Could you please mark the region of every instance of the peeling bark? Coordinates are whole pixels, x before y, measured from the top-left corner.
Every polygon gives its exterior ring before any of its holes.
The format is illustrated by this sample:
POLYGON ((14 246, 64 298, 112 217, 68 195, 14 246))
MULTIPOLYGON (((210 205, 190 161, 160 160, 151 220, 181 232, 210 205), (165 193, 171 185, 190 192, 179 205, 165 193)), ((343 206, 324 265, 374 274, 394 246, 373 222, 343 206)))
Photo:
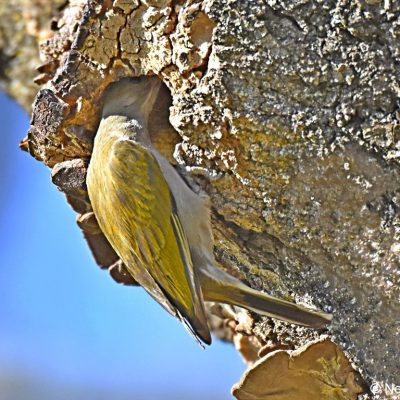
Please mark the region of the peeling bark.
POLYGON ((260 359, 257 363, 244 374, 240 382, 233 387, 232 391, 237 400, 252 400, 256 399, 275 400, 317 400, 356 400, 359 394, 364 391, 357 381, 357 376, 345 355, 336 345, 329 340, 314 341, 294 351, 277 350, 260 359))
MULTIPOLYGON (((249 1, 239 0, 171 1, 90 0, 84 7, 82 2, 68 2, 52 23, 53 33, 40 48, 44 61, 37 82, 44 85, 36 97, 27 144, 32 155, 53 169, 53 177, 72 168, 77 168, 56 184, 64 191, 71 206, 79 213, 78 220, 100 266, 111 269, 112 277, 131 284, 111 247, 104 253, 105 239, 89 221, 91 209, 84 185, 85 171, 99 119, 102 93, 110 83, 128 76, 158 75, 165 84, 152 118, 151 135, 156 146, 172 162, 187 166, 193 178, 211 196, 216 256, 222 268, 245 280, 252 286, 289 299, 311 303, 336 315, 328 335, 340 345, 368 381, 399 385, 399 327, 400 198, 399 25, 400 5, 393 1, 249 1), (67 181, 74 186, 65 189, 67 181)), ((261 318, 256 321, 250 332, 261 343, 274 343, 297 347, 319 337, 320 333, 261 318)), ((227 315, 211 306, 211 322, 216 330, 227 315)), ((220 335, 233 339, 234 325, 220 335)))

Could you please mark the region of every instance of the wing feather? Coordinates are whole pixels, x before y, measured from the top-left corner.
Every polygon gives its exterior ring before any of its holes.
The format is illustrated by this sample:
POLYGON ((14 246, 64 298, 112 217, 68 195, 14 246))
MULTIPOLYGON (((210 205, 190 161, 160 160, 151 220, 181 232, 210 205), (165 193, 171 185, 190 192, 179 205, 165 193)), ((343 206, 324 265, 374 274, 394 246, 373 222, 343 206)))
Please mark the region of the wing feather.
POLYGON ((99 219, 101 228, 135 279, 159 302, 172 314, 183 321, 188 321, 193 331, 206 342, 210 340, 200 288, 195 276, 188 243, 176 210, 175 203, 157 160, 148 148, 132 140, 118 139, 110 147, 108 159, 109 168, 103 168, 104 172, 97 187, 101 187, 104 193, 97 193, 95 197, 98 201, 92 201, 94 208, 109 214, 99 219), (106 224, 107 219, 116 223, 106 224))

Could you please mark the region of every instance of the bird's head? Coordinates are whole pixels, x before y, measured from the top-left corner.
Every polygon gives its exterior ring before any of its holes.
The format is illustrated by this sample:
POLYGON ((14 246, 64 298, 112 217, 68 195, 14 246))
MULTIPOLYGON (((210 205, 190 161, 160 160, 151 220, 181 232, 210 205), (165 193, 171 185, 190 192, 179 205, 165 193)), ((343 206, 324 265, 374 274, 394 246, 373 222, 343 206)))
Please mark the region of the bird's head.
POLYGON ((126 78, 112 84, 106 89, 104 97, 103 118, 113 115, 119 115, 138 120, 141 124, 147 124, 148 117, 154 105, 161 83, 160 79, 156 77, 141 77, 137 78, 126 78))

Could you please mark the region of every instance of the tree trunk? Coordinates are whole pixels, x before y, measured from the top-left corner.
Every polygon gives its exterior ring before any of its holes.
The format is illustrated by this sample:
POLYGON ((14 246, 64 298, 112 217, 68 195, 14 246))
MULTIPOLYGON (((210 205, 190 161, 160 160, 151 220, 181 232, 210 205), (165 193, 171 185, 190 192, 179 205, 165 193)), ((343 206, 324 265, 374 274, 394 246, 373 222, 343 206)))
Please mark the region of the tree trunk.
MULTIPOLYGON (((335 315, 328 336, 342 348, 369 384, 399 385, 399 351, 400 171, 400 114, 399 107, 400 5, 393 1, 314 1, 232 0, 178 1, 93 0, 86 4, 71 1, 61 9, 49 6, 48 18, 58 9, 57 19, 52 22, 52 32, 40 49, 43 62, 37 82, 44 85, 36 97, 28 139, 22 143, 34 157, 53 168, 53 180, 67 195, 68 201, 80 215, 79 222, 100 266, 110 268, 114 278, 125 283, 133 283, 93 220, 84 178, 99 117, 102 93, 108 84, 127 76, 158 75, 165 84, 152 117, 150 129, 156 145, 170 161, 188 167, 194 179, 211 198, 215 251, 220 266, 257 288, 281 297, 310 303, 335 315)), ((31 68, 20 56, 8 58, 7 51, 16 47, 16 31, 12 26, 7 43, 0 35, 2 71, 7 77, 6 89, 29 110, 31 68), (23 65, 30 74, 16 74, 14 64, 23 65), (26 94, 18 95, 14 85, 24 86, 26 94)), ((271 342, 297 347, 321 336, 321 332, 295 328, 260 317, 247 333, 256 338, 254 347, 271 342)), ((218 329, 218 317, 227 315, 217 307, 211 307, 213 328, 218 329)), ((232 330, 220 329, 218 334, 230 339, 239 333, 236 324, 232 330)), ((25 53, 34 52, 35 40, 25 40, 21 45, 25 53)), ((0 6, 1 25, 7 19, 5 6, 0 6)))

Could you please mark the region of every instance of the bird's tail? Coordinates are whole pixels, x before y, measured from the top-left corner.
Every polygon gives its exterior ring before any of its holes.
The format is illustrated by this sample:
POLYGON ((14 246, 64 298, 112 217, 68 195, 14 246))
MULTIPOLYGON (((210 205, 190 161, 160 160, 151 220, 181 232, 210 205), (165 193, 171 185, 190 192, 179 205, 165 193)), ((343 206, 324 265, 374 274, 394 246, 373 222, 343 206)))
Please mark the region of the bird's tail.
POLYGON ((247 286, 237 279, 222 271, 214 268, 206 270, 202 270, 200 276, 203 295, 205 301, 212 301, 239 306, 255 312, 264 315, 295 324, 312 328, 318 329, 326 327, 332 319, 332 315, 313 309, 308 308, 283 300, 270 296, 263 292, 255 290, 247 286))

